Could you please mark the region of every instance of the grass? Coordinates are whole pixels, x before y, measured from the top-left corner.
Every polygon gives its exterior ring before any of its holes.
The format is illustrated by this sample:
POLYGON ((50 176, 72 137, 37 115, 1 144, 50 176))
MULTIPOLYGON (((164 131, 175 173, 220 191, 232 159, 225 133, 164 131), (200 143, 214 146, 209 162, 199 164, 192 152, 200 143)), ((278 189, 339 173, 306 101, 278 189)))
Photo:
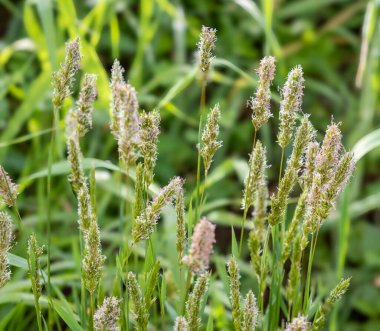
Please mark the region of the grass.
MULTIPOLYGON (((210 324, 219 329, 230 325, 227 301, 228 286, 224 268, 218 265, 231 250, 230 227, 234 225, 236 236, 240 237, 240 198, 243 181, 247 172, 246 155, 250 152, 252 132, 244 102, 256 87, 256 79, 253 71, 262 55, 271 54, 278 56, 278 74, 274 86, 282 85, 288 69, 297 64, 302 64, 307 78, 303 109, 312 114, 312 120, 321 133, 332 116, 342 123, 346 146, 354 149, 360 158, 355 177, 337 210, 321 230, 314 260, 314 278, 310 285, 312 290, 324 295, 344 273, 353 275, 351 290, 330 323, 331 330, 379 329, 380 309, 373 294, 379 292, 375 284, 379 262, 374 253, 379 251, 379 244, 370 234, 379 232, 376 212, 380 186, 377 166, 379 159, 378 145, 379 101, 379 6, 376 1, 338 1, 270 2, 235 1, 223 3, 218 6, 191 1, 183 5, 166 1, 147 1, 125 5, 102 0, 90 5, 67 0, 35 5, 30 3, 2 1, 7 29, 3 31, 3 43, 0 51, 1 111, 0 154, 1 163, 20 185, 21 189, 18 205, 23 222, 23 233, 18 237, 11 258, 13 276, 11 283, 1 290, 0 329, 23 330, 32 321, 36 322, 30 286, 26 276, 26 241, 31 231, 35 231, 41 244, 47 244, 46 191, 48 148, 52 118, 50 74, 63 59, 63 42, 78 35, 82 38, 83 71, 98 74, 99 97, 95 106, 94 128, 83 143, 86 171, 95 166, 97 178, 97 209, 107 259, 104 291, 110 291, 111 278, 116 269, 113 255, 122 242, 118 231, 119 205, 116 198, 130 199, 132 188, 123 181, 120 191, 115 172, 120 172, 113 138, 108 133, 109 90, 107 73, 116 55, 121 59, 133 84, 139 87, 139 99, 142 109, 160 109, 162 122, 156 180, 162 187, 175 173, 186 177, 187 205, 196 194, 191 194, 196 182, 196 158, 195 145, 198 139, 199 89, 193 64, 194 47, 202 24, 218 28, 218 45, 213 73, 207 91, 206 110, 219 101, 222 110, 221 137, 224 146, 216 155, 213 167, 207 179, 203 211, 218 227, 218 244, 213 260, 217 282, 210 288, 207 308, 210 324)), ((77 270, 80 260, 76 222, 76 203, 66 179, 70 167, 63 161, 64 127, 62 118, 57 127, 57 140, 61 147, 60 156, 52 166, 51 216, 52 234, 51 281, 55 307, 63 328, 80 330, 77 317, 80 290, 77 270)), ((167 210, 159 227, 159 240, 155 239, 155 255, 162 257, 163 267, 176 262, 176 255, 168 249, 174 240, 172 211, 167 210)), ((275 121, 261 130, 259 137, 269 150, 276 151, 269 155, 269 181, 274 191, 279 170, 280 150, 275 147, 275 121)), ((179 269, 171 274, 159 274, 160 303, 175 296, 172 284, 179 281, 179 269)), ((256 288, 255 274, 244 260, 240 264, 244 294, 249 287, 256 288)), ((175 307, 168 305, 154 314, 164 314, 168 320, 172 318, 175 307)), ((140 269, 142 250, 130 262, 140 269)), ((49 306, 44 294, 40 300, 43 310, 49 306)), ((274 95, 273 109, 278 110, 279 95, 274 95)), ((65 111, 74 103, 73 99, 66 102, 65 111)), ((248 233, 251 225, 248 221, 245 225, 248 233)), ((241 254, 248 256, 244 246, 241 254)), ((151 189, 156 193, 158 185, 151 189)))

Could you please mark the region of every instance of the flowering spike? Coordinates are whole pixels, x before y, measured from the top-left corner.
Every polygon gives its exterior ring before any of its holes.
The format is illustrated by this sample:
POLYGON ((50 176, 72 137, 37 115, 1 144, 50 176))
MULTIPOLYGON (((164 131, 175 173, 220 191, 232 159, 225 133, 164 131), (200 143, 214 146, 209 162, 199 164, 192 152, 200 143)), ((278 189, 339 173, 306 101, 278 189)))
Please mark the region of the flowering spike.
POLYGON ((210 28, 202 25, 202 30, 200 36, 200 40, 198 43, 198 48, 200 60, 200 69, 203 74, 203 79, 207 79, 207 74, 210 68, 211 62, 213 56, 212 52, 215 48, 216 36, 216 29, 210 28))
POLYGON ((111 296, 113 297, 106 297, 103 302, 101 306, 99 306, 95 313, 93 318, 94 322, 94 327, 96 331, 101 331, 105 330, 110 331, 119 331, 120 329, 118 323, 120 318, 121 312, 120 301, 118 298, 111 296))
POLYGON ((31 280, 33 293, 37 300, 41 296, 42 292, 42 282, 40 274, 41 274, 40 258, 43 253, 43 247, 39 247, 35 234, 32 234, 28 241, 27 256, 28 254, 28 263, 29 275, 31 280))
POLYGON ((9 281, 11 273, 9 267, 9 261, 7 255, 11 247, 13 238, 14 238, 13 231, 12 222, 10 216, 5 212, 0 212, 0 289, 9 281))
POLYGON ((162 210, 166 205, 172 202, 178 191, 182 186, 182 179, 179 177, 174 177, 167 186, 165 186, 153 201, 149 203, 145 210, 136 218, 132 232, 133 243, 136 243, 142 240, 147 240, 150 236, 153 231, 162 210))
POLYGON ((101 249, 100 235, 98 226, 95 220, 91 222, 88 232, 85 235, 85 240, 84 257, 82 263, 82 268, 84 285, 87 290, 92 294, 94 293, 100 281, 102 274, 102 270, 105 258, 102 254, 101 249))
POLYGON ((187 322, 185 318, 181 316, 182 317, 177 317, 175 322, 174 331, 189 331, 189 327, 187 322))
POLYGON ((18 188, 17 186, 12 180, 8 174, 2 166, 0 164, 0 201, 2 201, 10 207, 14 205, 15 205, 18 193, 18 188))
POLYGON ((185 216, 184 201, 184 197, 183 188, 181 187, 182 188, 178 190, 176 201, 176 207, 177 223, 176 228, 177 232, 176 249, 177 247, 178 261, 181 266, 182 264, 183 256, 186 246, 186 233, 185 216))
POLYGON ((270 111, 270 87, 275 75, 275 58, 271 56, 267 56, 260 61, 260 65, 257 71, 259 77, 259 81, 255 96, 250 98, 247 103, 248 107, 252 110, 252 120, 255 130, 258 131, 264 123, 265 124, 272 115, 270 111))
POLYGON ((133 272, 129 272, 127 278, 128 282, 127 284, 128 288, 128 292, 132 300, 134 305, 134 309, 133 311, 135 319, 136 327, 137 330, 146 330, 147 325, 149 316, 149 314, 146 308, 146 304, 139 285, 137 281, 136 277, 133 272))
POLYGON ((77 38, 72 41, 65 44, 66 49, 65 58, 64 62, 62 62, 59 70, 53 73, 53 84, 54 88, 53 97, 53 103, 56 109, 59 109, 62 105, 65 99, 69 97, 72 93, 72 87, 75 79, 75 75, 79 69, 81 57, 80 50, 79 38, 77 38))
POLYGON ((77 108, 73 113, 76 119, 77 123, 77 129, 79 137, 84 136, 92 127, 92 115, 94 110, 93 105, 97 95, 96 82, 97 76, 93 74, 86 73, 82 84, 77 103, 77 108))
POLYGON ((198 278, 191 293, 190 294, 186 303, 186 318, 189 327, 189 331, 198 331, 201 326, 201 320, 198 316, 203 298, 207 290, 209 279, 209 273, 205 272, 198 278))
POLYGON ((347 278, 345 279, 341 279, 337 286, 331 291, 328 297, 324 303, 320 306, 315 316, 312 326, 312 330, 317 330, 321 329, 324 325, 326 320, 327 315, 329 314, 334 304, 341 299, 341 297, 345 294, 348 289, 350 285, 351 278, 347 278))
POLYGON ((141 153, 144 159, 144 179, 146 187, 149 187, 153 181, 154 175, 154 169, 156 164, 157 156, 157 148, 158 136, 160 132, 160 116, 158 111, 153 111, 149 113, 143 112, 140 116, 141 125, 140 140, 140 146, 141 153))
POLYGON ((257 191, 261 183, 265 182, 265 169, 267 168, 266 157, 266 150, 263 146, 260 141, 257 141, 250 156, 249 163, 249 173, 245 181, 245 186, 243 198, 242 203, 242 208, 247 209, 254 205, 255 200, 257 191))
POLYGON ((280 105, 280 126, 278 136, 278 140, 280 147, 284 149, 291 141, 292 133, 297 115, 301 110, 304 82, 302 67, 301 66, 297 66, 291 70, 289 74, 286 82, 282 91, 282 99, 280 105))
POLYGON ((258 323, 258 315, 259 311, 257 306, 256 299, 252 291, 250 289, 246 296, 244 304, 244 305, 242 325, 241 331, 251 331, 255 329, 258 323))
POLYGON ((112 81, 111 86, 113 89, 112 93, 113 97, 111 106, 112 108, 111 131, 118 143, 119 159, 129 166, 134 164, 137 158, 136 150, 139 142, 140 121, 139 120, 137 94, 135 88, 129 84, 123 83, 119 83, 114 86, 112 81))
POLYGON ((285 331, 308 331, 310 328, 310 323, 308 322, 306 317, 302 315, 298 315, 298 317, 292 319, 291 323, 287 324, 285 331))
POLYGON ((209 266, 209 262, 212 252, 215 241, 215 225, 210 222, 204 217, 200 221, 195 227, 190 248, 187 256, 183 258, 184 263, 188 265, 191 271, 195 273, 200 274, 207 270, 209 266))
POLYGON ((209 114, 207 118, 207 122, 204 128, 202 136, 202 145, 200 153, 203 158, 205 172, 206 177, 212 162, 213 157, 217 150, 222 146, 222 142, 217 140, 219 133, 219 123, 221 115, 220 112, 219 104, 216 104, 209 114))
POLYGON ((232 314, 234 327, 237 331, 241 330, 241 322, 242 314, 240 304, 240 273, 238 265, 235 258, 231 257, 227 263, 229 280, 230 282, 230 297, 232 309, 232 314))

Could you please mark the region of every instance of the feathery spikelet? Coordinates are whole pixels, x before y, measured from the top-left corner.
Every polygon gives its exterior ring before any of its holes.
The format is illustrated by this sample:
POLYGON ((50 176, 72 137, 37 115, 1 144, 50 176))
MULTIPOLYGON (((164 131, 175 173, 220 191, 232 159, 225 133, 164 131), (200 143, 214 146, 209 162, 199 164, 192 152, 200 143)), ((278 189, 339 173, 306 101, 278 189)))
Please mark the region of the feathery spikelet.
POLYGON ((43 247, 39 247, 35 234, 32 234, 28 241, 27 255, 28 255, 27 263, 28 261, 29 276, 31 280, 33 293, 38 302, 38 299, 42 295, 42 290, 41 271, 40 258, 43 253, 43 247))
POLYGON ((14 237, 13 232, 13 228, 11 219, 9 215, 5 212, 0 212, 0 289, 9 281, 11 273, 10 272, 8 259, 7 254, 10 249, 12 245, 12 241, 14 237))
POLYGON ((304 166, 303 173, 301 179, 301 185, 304 192, 305 192, 310 188, 312 183, 316 165, 316 160, 319 149, 319 145, 317 142, 313 141, 308 144, 305 154, 304 166))
POLYGON ((176 229, 177 231, 176 246, 178 257, 178 261, 180 266, 182 265, 183 261, 183 257, 186 246, 186 229, 185 218, 184 197, 183 188, 182 188, 178 190, 176 201, 176 212, 177 220, 176 229))
POLYGON ((298 315, 298 317, 292 319, 291 323, 287 324, 285 331, 308 331, 310 328, 310 323, 308 322, 306 317, 302 315, 298 315))
POLYGON ((66 49, 65 58, 64 62, 61 65, 59 70, 53 73, 53 85, 54 89, 53 94, 53 103, 55 108, 59 109, 62 105, 65 99, 69 97, 72 93, 72 88, 74 80, 75 75, 80 67, 80 62, 81 58, 80 49, 79 38, 72 41, 65 44, 66 49))
POLYGON ((139 285, 135 276, 133 272, 129 272, 127 277, 128 283, 127 283, 129 295, 133 302, 134 306, 134 310, 133 310, 136 326, 136 330, 146 330, 147 325, 149 317, 149 314, 146 308, 146 304, 139 285))
POLYGON ((114 83, 110 83, 113 89, 112 96, 113 94, 112 106, 113 116, 112 114, 111 129, 113 134, 118 143, 118 149, 120 160, 124 162, 126 165, 130 166, 134 164, 137 158, 136 150, 139 143, 139 139, 140 124, 138 112, 138 104, 136 90, 130 84, 120 83, 113 86, 114 83))
POLYGON ((79 226, 83 234, 87 234, 89 230, 90 226, 93 222, 96 222, 96 216, 94 212, 89 193, 88 188, 86 183, 79 189, 77 198, 78 200, 78 211, 79 221, 78 219, 79 226))
POLYGON ((215 225, 207 220, 204 216, 200 221, 195 227, 192 237, 191 245, 189 250, 188 255, 183 258, 183 262, 188 266, 193 273, 201 274, 208 269, 209 265, 210 257, 212 253, 213 249, 213 245, 216 241, 215 240, 215 225))
POLYGON ((287 167, 284 175, 280 182, 279 188, 276 194, 271 197, 271 213, 268 218, 269 224, 273 226, 281 222, 284 218, 286 210, 287 200, 289 195, 297 181, 297 176, 302 164, 302 156, 308 144, 314 137, 314 130, 307 116, 304 116, 297 130, 294 141, 292 154, 287 162, 287 167))
POLYGON ((111 120, 110 127, 111 131, 117 140, 120 130, 120 116, 122 104, 120 103, 122 102, 120 94, 120 87, 126 84, 123 77, 124 73, 124 68, 121 66, 119 61, 115 58, 111 71, 111 80, 110 84, 111 96, 111 105, 110 103, 111 111, 111 120))
POLYGON ((189 331, 196 331, 200 330, 201 324, 201 320, 198 316, 203 298, 206 292, 208 287, 209 277, 209 273, 205 272, 198 278, 195 284, 193 289, 188 298, 186 304, 186 319, 188 323, 189 331))
POLYGON ((92 221, 89 227, 88 231, 85 235, 85 240, 84 257, 82 263, 82 274, 85 288, 92 294, 94 293, 100 281, 102 274, 102 270, 105 258, 102 254, 101 249, 100 235, 98 226, 96 221, 92 221))
POLYGON ((207 74, 210 68, 211 62, 213 56, 212 51, 215 49, 216 35, 217 30, 215 29, 204 26, 202 26, 202 30, 200 35, 200 39, 197 45, 198 47, 200 62, 200 66, 199 64, 200 69, 203 74, 203 79, 207 78, 207 74))
POLYGON ((121 312, 120 301, 118 298, 111 296, 113 297, 106 297, 103 302, 101 306, 99 306, 95 313, 93 318, 94 322, 94 327, 96 331, 101 331, 105 330, 110 331, 119 331, 120 329, 118 323, 120 318, 121 312))
POLYGON ((136 243, 142 240, 147 240, 150 236, 153 231, 162 210, 165 206, 172 202, 178 191, 182 186, 182 180, 180 177, 176 177, 171 180, 169 184, 163 188, 157 196, 148 205, 144 211, 136 218, 132 232, 133 243, 136 243))
POLYGON ((0 164, 0 202, 3 202, 10 207, 14 205, 15 205, 18 193, 18 188, 17 186, 12 180, 8 174, 2 166, 0 164))
POLYGON ((255 200, 257 191, 259 187, 265 180, 265 169, 267 168, 266 155, 266 150, 263 146, 260 141, 257 141, 250 156, 249 163, 249 173, 245 181, 245 187, 243 195, 242 205, 242 209, 247 209, 254 205, 255 200))
POLYGON ((275 58, 271 56, 267 56, 260 61, 260 65, 257 71, 259 77, 259 81, 255 96, 250 98, 247 103, 247 105, 252 111, 252 122, 256 132, 260 129, 263 124, 265 124, 272 115, 270 111, 270 87, 272 82, 274 78, 276 68, 275 65, 275 58))
POLYGON ((232 314, 234 327, 236 331, 241 330, 241 322, 242 314, 240 304, 241 299, 240 296, 240 273, 238 265, 235 258, 231 257, 227 263, 229 280, 230 282, 230 297, 232 309, 232 314))
POLYGON ((80 90, 79 97, 77 101, 77 108, 73 111, 73 115, 77 122, 77 130, 79 137, 84 136, 92 127, 92 116, 94 109, 93 104, 97 96, 96 82, 97 76, 93 74, 86 73, 80 90))
POLYGON ((267 203, 268 193, 267 184, 265 179, 258 189, 255 204, 255 209, 253 215, 253 229, 250 231, 249 236, 248 243, 252 265, 257 275, 260 275, 261 265, 261 254, 262 252, 261 245, 264 240, 265 232, 265 226, 267 218, 267 203))
POLYGON ((280 147, 284 149, 291 141, 292 133, 297 115, 301 110, 304 82, 302 67, 301 66, 297 66, 291 70, 289 74, 286 82, 282 91, 282 99, 280 105, 280 123, 279 127, 278 140, 280 147))
POLYGON ((140 143, 139 147, 142 155, 144 159, 144 179, 147 189, 153 181, 154 175, 154 169, 156 164, 157 156, 157 148, 158 136, 160 132, 160 117, 159 112, 155 110, 149 113, 143 112, 140 116, 141 127, 140 138, 140 143))
POLYGON ((182 317, 177 317, 175 321, 174 329, 172 330, 177 331, 189 331, 189 327, 187 322, 185 318, 181 316, 182 317))
POLYGON ((143 165, 142 163, 138 163, 136 167, 136 171, 135 190, 135 198, 133 210, 133 217, 134 219, 142 213, 144 200, 143 201, 144 186, 143 169, 143 165))
POLYGON ((342 153, 343 149, 341 141, 341 133, 337 124, 332 123, 328 128, 321 147, 316 157, 316 163, 314 173, 312 177, 312 182, 307 199, 307 204, 305 214, 305 218, 302 229, 303 233, 302 245, 304 249, 308 242, 307 235, 314 232, 320 227, 323 220, 327 218, 329 213, 333 207, 338 196, 348 182, 355 168, 355 160, 351 153, 342 153))
POLYGON ((241 330, 244 331, 252 331, 256 328, 258 321, 258 315, 259 311, 257 306, 256 299, 252 291, 250 290, 247 294, 244 303, 242 326, 241 330))
POLYGON ((68 136, 67 139, 68 161, 69 161, 71 170, 70 174, 68 177, 69 182, 71 183, 72 188, 76 195, 78 195, 81 188, 86 185, 86 179, 83 171, 82 164, 82 160, 83 158, 77 134, 73 133, 68 136))
POLYGON ((351 278, 341 279, 341 280, 338 284, 330 293, 328 297, 324 303, 320 306, 317 312, 312 325, 312 330, 317 330, 321 329, 324 325, 326 320, 327 315, 329 314, 334 304, 341 299, 341 297, 345 294, 349 287, 351 278))
POLYGON ((218 149, 222 146, 222 142, 217 140, 219 135, 219 127, 220 115, 221 117, 220 111, 219 104, 216 104, 209 114, 207 118, 207 122, 204 128, 201 140, 202 140, 201 150, 200 152, 203 159, 205 171, 205 175, 207 176, 210 167, 212 162, 213 157, 218 149))

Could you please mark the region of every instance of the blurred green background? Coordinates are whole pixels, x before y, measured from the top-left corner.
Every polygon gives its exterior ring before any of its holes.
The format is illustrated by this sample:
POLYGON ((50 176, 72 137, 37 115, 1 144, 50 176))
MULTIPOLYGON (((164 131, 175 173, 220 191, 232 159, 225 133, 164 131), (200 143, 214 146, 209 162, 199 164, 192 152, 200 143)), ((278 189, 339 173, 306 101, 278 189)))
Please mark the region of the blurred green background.
MULTIPOLYGON (((315 261, 314 283, 324 295, 342 275, 353 275, 352 286, 329 325, 330 330, 380 331, 380 147, 380 108, 380 1, 342 0, 261 0, 176 1, 164 0, 121 1, 113 0, 46 0, 24 1, 0 0, 0 162, 22 187, 19 203, 27 231, 34 229, 44 242, 46 210, 46 172, 49 135, 52 120, 51 75, 63 58, 65 41, 80 35, 83 55, 82 70, 98 74, 99 95, 96 105, 94 130, 87 137, 83 151, 86 156, 118 163, 115 143, 108 129, 109 95, 108 74, 114 58, 119 58, 129 80, 137 89, 141 109, 160 109, 162 122, 156 178, 157 184, 164 185, 174 174, 186 177, 187 192, 193 191, 196 172, 196 147, 198 127, 199 89, 195 74, 196 46, 202 24, 218 29, 213 72, 207 90, 207 103, 210 107, 218 102, 222 111, 222 132, 223 148, 217 153, 210 179, 206 212, 211 220, 217 223, 218 253, 229 252, 230 225, 240 222, 238 214, 242 187, 253 131, 245 101, 254 93, 256 82, 255 69, 263 56, 270 54, 277 57, 277 75, 272 89, 275 93, 272 107, 275 117, 261 132, 261 138, 267 146, 271 180, 274 190, 280 150, 275 142, 279 92, 289 70, 297 64, 303 65, 306 81, 303 109, 311 118, 321 137, 332 117, 342 124, 346 148, 355 150, 360 158, 354 178, 332 217, 323 227, 315 261)), ((68 283, 76 280, 75 263, 70 261, 77 236, 75 199, 66 180, 67 167, 56 167, 53 190, 53 237, 55 282, 68 283)), ((107 171, 107 165, 99 164, 98 179, 98 213, 104 242, 113 241, 118 208, 112 197, 121 193, 115 186, 116 178, 107 171)), ((12 252, 24 257, 26 234, 21 237, 12 252)), ((63 119, 60 124, 61 160, 65 157, 63 119)), ((14 270, 15 287, 25 277, 25 271, 14 270)), ((12 310, 8 306, 0 306, 0 317, 12 310)), ((169 222, 168 229, 162 231, 168 241, 172 238, 169 222)), ((0 303, 12 303, 12 298, 0 298, 0 303)), ((68 102, 66 109, 73 105, 74 99, 68 102)), ((216 323, 224 324, 222 315, 216 323)), ((214 314, 221 314, 217 305, 214 314)), ((106 250, 112 251, 111 243, 106 250)))

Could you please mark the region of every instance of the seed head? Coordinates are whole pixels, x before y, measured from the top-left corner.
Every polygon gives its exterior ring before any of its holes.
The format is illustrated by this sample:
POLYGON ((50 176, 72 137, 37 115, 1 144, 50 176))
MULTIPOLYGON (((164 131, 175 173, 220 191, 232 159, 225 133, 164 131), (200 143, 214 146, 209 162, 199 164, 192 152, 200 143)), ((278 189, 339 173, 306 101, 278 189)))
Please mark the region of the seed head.
POLYGON ((147 240, 153 232, 159 218, 161 212, 164 207, 173 201, 176 196, 178 192, 182 187, 182 179, 179 177, 174 177, 168 185, 163 188, 157 196, 148 205, 144 211, 136 218, 132 232, 133 243, 136 243, 142 240, 147 240))
POLYGON ((97 76, 93 74, 86 73, 82 84, 76 109, 73 113, 75 118, 77 122, 77 129, 79 137, 84 136, 92 127, 92 116, 94 109, 93 104, 97 96, 96 82, 97 76))
POLYGON ((17 185, 14 183, 8 174, 2 166, 0 164, 0 202, 3 202, 10 207, 14 205, 15 205, 18 193, 17 191, 18 189, 17 185))
POLYGON ((118 83, 113 87, 113 82, 110 86, 114 89, 113 94, 111 130, 117 141, 120 160, 124 162, 129 166, 133 165, 137 159, 137 155, 136 151, 139 141, 140 122, 139 120, 137 95, 136 90, 130 84, 122 83, 118 83))
POLYGON ((83 157, 81 151, 78 137, 75 132, 68 136, 67 140, 68 160, 71 168, 71 172, 68 179, 71 184, 72 188, 76 195, 78 195, 81 188, 86 185, 86 179, 83 171, 82 162, 83 157))
POLYGON ((278 136, 278 140, 280 147, 284 149, 290 142, 292 137, 292 133, 297 115, 301 111, 304 82, 302 67, 301 66, 297 66, 291 70, 289 74, 286 82, 282 91, 282 99, 280 105, 280 126, 278 136))
POLYGON ((149 313, 146 308, 146 304, 139 285, 135 276, 133 272, 129 272, 127 278, 128 283, 127 284, 128 288, 128 292, 132 301, 134 305, 134 309, 133 311, 135 319, 136 325, 136 330, 145 330, 148 322, 149 317, 149 313))
POLYGON ((201 324, 201 320, 198 316, 203 298, 206 292, 208 287, 209 278, 209 274, 210 273, 206 272, 199 276, 191 293, 190 294, 186 303, 186 318, 189 327, 189 331, 196 331, 200 330, 201 324))
POLYGON ((313 141, 308 144, 305 154, 304 163, 304 167, 301 179, 302 187, 304 191, 308 190, 312 183, 314 174, 315 172, 316 160, 319 149, 319 145, 317 142, 313 141))
POLYGON ((291 323, 287 324, 285 331, 308 331, 310 328, 311 324, 308 322, 306 317, 302 315, 299 314, 298 317, 292 319, 291 323))
POLYGON ((120 116, 122 105, 122 99, 120 93, 120 87, 126 84, 123 76, 124 74, 124 68, 121 66, 119 61, 115 58, 111 71, 111 80, 110 84, 111 96, 111 105, 110 103, 111 111, 111 120, 110 127, 113 134, 117 139, 120 129, 120 116))
POLYGON ((121 312, 120 301, 118 298, 111 296, 113 297, 106 297, 104 300, 102 305, 98 307, 95 313, 93 318, 94 322, 94 327, 96 331, 101 331, 105 330, 110 331, 119 331, 120 329, 118 323, 120 318, 121 312))
POLYGON ((176 206, 177 226, 176 224, 177 236, 176 245, 178 257, 178 261, 181 266, 183 258, 183 257, 186 246, 186 231, 185 216, 184 199, 183 188, 182 188, 178 190, 176 201, 176 206))
POLYGON ((75 76, 78 71, 80 67, 81 56, 80 49, 79 38, 72 41, 65 44, 66 48, 65 58, 64 62, 62 62, 59 70, 53 73, 53 85, 54 89, 53 94, 53 104, 57 109, 61 108, 64 101, 67 98, 72 94, 72 88, 75 78, 75 76))
POLYGON ((266 150, 263 146, 260 141, 257 141, 250 156, 249 163, 249 173, 245 181, 245 186, 242 203, 242 208, 247 209, 252 206, 253 206, 256 198, 256 194, 260 185, 265 181, 265 169, 267 168, 266 155, 266 150))
POLYGON ((264 123, 265 124, 272 115, 270 111, 270 87, 275 75, 275 58, 271 56, 267 56, 261 60, 259 68, 257 69, 257 73, 259 77, 259 81, 257 90, 254 97, 252 96, 248 101, 247 105, 252 111, 252 120, 255 130, 258 131, 264 123))
POLYGON ((189 331, 189 327, 187 322, 185 318, 181 316, 182 317, 177 317, 175 322, 174 331, 189 331))
POLYGON ((341 299, 341 297, 345 294, 349 287, 351 278, 347 278, 345 279, 341 279, 337 286, 331 291, 328 297, 324 303, 320 306, 316 314, 312 327, 313 330, 317 330, 321 329, 324 325, 326 320, 327 315, 329 314, 332 309, 334 304, 341 299))
POLYGON ((230 298, 232 309, 233 325, 234 323, 235 330, 241 330, 241 322, 242 314, 240 304, 240 273, 238 265, 235 258, 231 257, 227 263, 228 273, 230 284, 230 298))
POLYGON ((191 242, 191 245, 189 250, 188 255, 183 258, 184 263, 189 267, 191 271, 195 273, 200 274, 207 270, 209 266, 209 262, 213 249, 213 245, 216 241, 215 240, 215 225, 210 222, 204 217, 200 221, 195 227, 191 242))
POLYGON ((250 289, 246 296, 244 304, 243 317, 242 326, 241 330, 244 331, 251 331, 255 329, 258 323, 258 317, 259 311, 257 306, 256 299, 252 291, 250 289))
POLYGON ((13 233, 13 228, 11 219, 9 215, 5 212, 0 212, 0 289, 9 281, 11 273, 10 272, 8 259, 7 254, 11 247, 14 236, 13 233))
POLYGON ((204 26, 202 26, 202 30, 200 36, 200 41, 198 42, 198 46, 200 62, 200 69, 205 76, 209 70, 210 69, 211 61, 213 57, 212 51, 213 51, 215 47, 216 37, 216 29, 211 28, 204 26))
POLYGON ((211 165, 213 157, 218 149, 222 146, 222 142, 217 140, 219 135, 219 123, 221 114, 220 113, 219 104, 216 104, 208 116, 206 125, 203 131, 202 138, 202 147, 200 152, 203 159, 205 171, 206 177, 211 165))
POLYGON ((157 150, 158 136, 160 132, 160 116, 158 111, 153 111, 149 113, 143 112, 140 116, 141 127, 140 138, 140 143, 139 147, 142 155, 144 159, 144 176, 145 184, 148 188, 153 181, 154 175, 154 169, 156 164, 157 156, 157 150))
POLYGON ((87 290, 92 294, 94 293, 100 281, 102 274, 102 269, 104 264, 105 258, 102 254, 101 249, 100 235, 98 226, 96 221, 94 221, 90 224, 89 229, 84 238, 85 240, 84 257, 82 263, 82 270, 84 285, 87 290))
POLYGON ((42 291, 41 271, 40 258, 43 253, 43 247, 39 247, 35 234, 32 234, 28 241, 28 250, 27 248, 28 262, 29 276, 31 280, 33 293, 35 297, 40 298, 42 291))

